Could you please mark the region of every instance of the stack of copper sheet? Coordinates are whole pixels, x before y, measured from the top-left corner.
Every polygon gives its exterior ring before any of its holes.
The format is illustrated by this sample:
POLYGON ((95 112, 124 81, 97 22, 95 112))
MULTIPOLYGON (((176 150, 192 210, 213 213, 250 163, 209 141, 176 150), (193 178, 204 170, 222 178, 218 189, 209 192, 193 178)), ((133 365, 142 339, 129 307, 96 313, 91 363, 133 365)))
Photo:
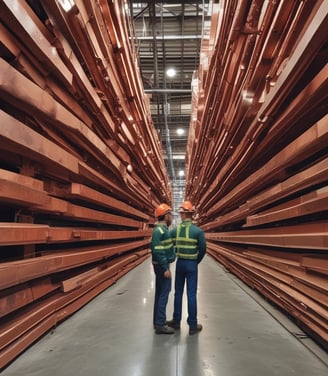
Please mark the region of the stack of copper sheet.
POLYGON ((169 202, 171 195, 160 143, 151 120, 148 99, 144 93, 133 45, 130 44, 132 27, 125 15, 123 1, 55 1, 33 2, 33 9, 23 0, 5 0, 0 2, 0 206, 0 318, 0 368, 4 366, 46 331, 71 314, 148 256, 154 206, 162 201, 169 202))
POLYGON ((197 207, 198 222, 206 232, 210 254, 245 281, 287 312, 314 337, 327 348, 328 340, 328 252, 328 81, 327 48, 328 10, 326 1, 298 2, 289 1, 269 2, 255 0, 238 2, 222 1, 216 6, 209 40, 203 44, 202 60, 198 74, 198 86, 195 90, 193 120, 190 125, 187 159, 188 165, 186 195, 197 207))

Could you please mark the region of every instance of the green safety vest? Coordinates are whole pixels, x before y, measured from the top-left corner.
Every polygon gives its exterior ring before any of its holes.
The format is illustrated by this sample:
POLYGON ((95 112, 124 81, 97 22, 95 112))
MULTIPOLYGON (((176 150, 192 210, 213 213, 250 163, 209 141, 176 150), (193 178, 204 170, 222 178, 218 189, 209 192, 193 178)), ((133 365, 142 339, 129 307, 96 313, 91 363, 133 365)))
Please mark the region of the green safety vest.
POLYGON ((162 224, 157 224, 153 232, 150 246, 152 253, 152 262, 155 264, 161 264, 164 269, 168 269, 168 264, 173 262, 175 260, 175 256, 172 239, 166 225, 162 224))
POLYGON ((175 246, 176 256, 179 258, 194 260, 197 260, 199 251, 198 250, 198 240, 192 237, 190 233, 191 222, 186 224, 181 224, 177 226, 177 231, 175 241, 175 246))

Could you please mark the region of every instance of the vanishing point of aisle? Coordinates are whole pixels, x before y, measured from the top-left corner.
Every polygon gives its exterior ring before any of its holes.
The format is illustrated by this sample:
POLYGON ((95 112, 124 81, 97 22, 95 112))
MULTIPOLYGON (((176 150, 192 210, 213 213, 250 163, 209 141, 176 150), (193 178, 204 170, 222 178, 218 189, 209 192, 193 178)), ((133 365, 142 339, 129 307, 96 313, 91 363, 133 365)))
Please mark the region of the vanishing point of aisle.
MULTIPOLYGON (((154 279, 150 259, 129 273, 26 351, 2 372, 2 376, 179 376, 287 376, 296 375, 323 376, 328 374, 328 355, 308 338, 303 345, 301 331, 260 297, 207 255, 199 268, 198 313, 199 322, 203 323, 203 331, 196 335, 189 336, 184 314, 181 330, 172 335, 156 335, 153 330, 152 319, 154 288, 154 279)), ((167 311, 167 318, 171 319, 172 315, 173 295, 172 291, 167 311)), ((187 306, 184 300, 184 312, 187 306)))

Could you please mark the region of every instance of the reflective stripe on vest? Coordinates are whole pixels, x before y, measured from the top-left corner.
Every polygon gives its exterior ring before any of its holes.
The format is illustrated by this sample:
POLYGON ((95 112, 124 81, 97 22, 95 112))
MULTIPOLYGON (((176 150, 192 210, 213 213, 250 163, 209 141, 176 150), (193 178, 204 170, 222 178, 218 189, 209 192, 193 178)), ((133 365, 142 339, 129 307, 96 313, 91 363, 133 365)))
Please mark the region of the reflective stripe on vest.
POLYGON ((198 256, 197 243, 197 239, 190 238, 189 235, 190 231, 190 227, 191 223, 186 226, 180 225, 177 227, 176 244, 176 256, 180 258, 194 260, 196 260, 198 256), (180 232, 182 228, 183 226, 186 230, 185 236, 180 236, 180 232))
MULTIPOLYGON (((170 248, 173 247, 173 243, 171 238, 164 240, 162 240, 160 245, 157 245, 153 248, 156 250, 165 250, 170 248)), ((155 229, 158 229, 162 235, 163 233, 164 235, 164 230, 159 226, 155 229)))

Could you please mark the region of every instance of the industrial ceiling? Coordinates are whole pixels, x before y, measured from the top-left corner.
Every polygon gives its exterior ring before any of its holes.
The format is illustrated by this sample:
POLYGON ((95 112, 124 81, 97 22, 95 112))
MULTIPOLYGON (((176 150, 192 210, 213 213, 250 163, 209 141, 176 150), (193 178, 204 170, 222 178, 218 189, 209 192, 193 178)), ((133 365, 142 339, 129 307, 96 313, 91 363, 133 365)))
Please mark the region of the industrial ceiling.
POLYGON ((191 112, 191 100, 192 82, 199 65, 199 57, 201 42, 209 31, 211 5, 211 1, 186 1, 182 2, 172 1, 154 1, 144 2, 130 1, 130 12, 133 16, 136 40, 136 48, 139 59, 139 64, 144 85, 145 91, 149 96, 152 118, 162 144, 163 153, 172 189, 174 207, 180 204, 184 197, 185 179, 185 158, 191 112), (169 77, 166 72, 170 69, 175 69, 175 77, 169 77))

